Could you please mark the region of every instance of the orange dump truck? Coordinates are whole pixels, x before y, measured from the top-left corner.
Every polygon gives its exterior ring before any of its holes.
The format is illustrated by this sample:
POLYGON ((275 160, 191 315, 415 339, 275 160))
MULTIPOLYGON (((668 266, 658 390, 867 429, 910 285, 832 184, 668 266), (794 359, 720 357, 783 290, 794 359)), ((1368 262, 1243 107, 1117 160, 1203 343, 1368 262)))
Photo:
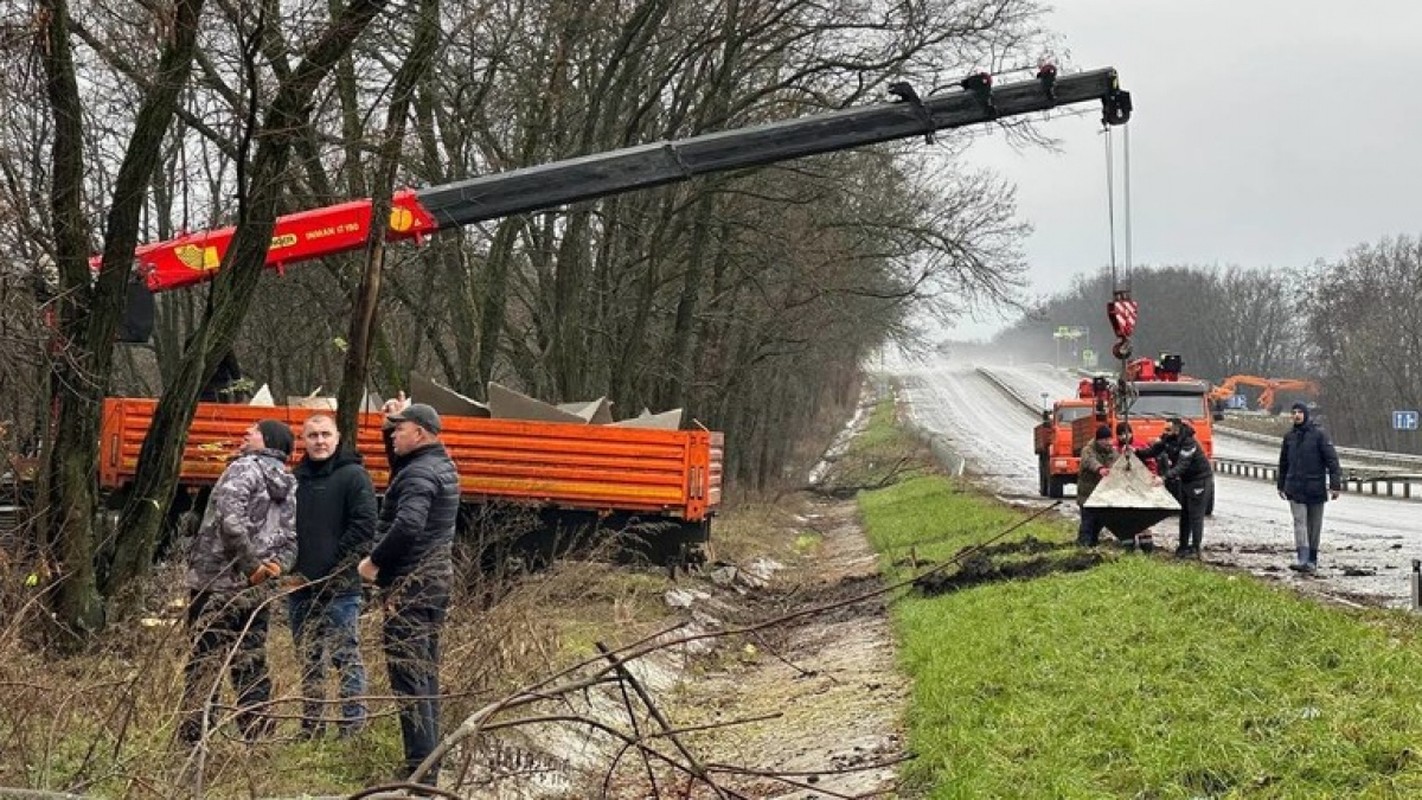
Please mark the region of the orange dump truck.
MULTIPOLYGON (((441 438, 458 467, 465 505, 537 512, 543 522, 621 527, 643 523, 660 540, 653 549, 660 556, 686 555, 686 547, 708 540, 709 521, 721 504, 723 433, 704 430, 668 430, 444 415, 441 438)), ((297 434, 304 420, 317 410, 285 406, 267 407, 200 402, 194 415, 182 461, 180 485, 193 492, 212 485, 235 453, 245 429, 266 417, 286 421, 297 434)), ((113 398, 104 401, 99 478, 104 489, 122 495, 134 477, 139 452, 157 403, 153 399, 113 398)), ((362 413, 357 445, 380 493, 389 479, 379 413, 362 413)), ((302 456, 301 439, 297 436, 293 463, 302 456)))

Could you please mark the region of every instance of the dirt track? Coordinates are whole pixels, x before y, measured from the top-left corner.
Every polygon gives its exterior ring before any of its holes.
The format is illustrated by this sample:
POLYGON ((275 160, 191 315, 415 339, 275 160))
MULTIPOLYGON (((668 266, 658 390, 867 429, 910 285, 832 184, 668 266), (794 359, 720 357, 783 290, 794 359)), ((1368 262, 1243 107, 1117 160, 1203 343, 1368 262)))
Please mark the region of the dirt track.
MULTIPOLYGON (((799 619, 765 631, 691 685, 678 706, 704 709, 712 719, 727 720, 776 713, 781 717, 751 726, 730 728, 701 742, 700 749, 709 761, 745 765, 761 770, 795 774, 799 787, 780 780, 743 778, 726 782, 753 797, 803 798, 864 795, 892 788, 898 779, 893 763, 903 757, 902 712, 909 687, 895 664, 893 641, 883 600, 878 598, 799 619)), ((859 527, 854 500, 808 499, 797 528, 817 533, 821 541, 799 564, 787 564, 759 588, 719 587, 712 605, 721 608, 727 625, 742 625, 834 603, 865 594, 879 587, 875 558, 859 527)))

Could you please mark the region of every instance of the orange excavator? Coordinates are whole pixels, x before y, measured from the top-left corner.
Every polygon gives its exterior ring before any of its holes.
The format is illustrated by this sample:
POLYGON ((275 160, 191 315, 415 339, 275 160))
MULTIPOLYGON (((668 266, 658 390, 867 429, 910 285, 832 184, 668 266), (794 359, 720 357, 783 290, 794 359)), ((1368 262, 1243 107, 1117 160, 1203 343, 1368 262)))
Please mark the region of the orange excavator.
POLYGON ((1279 409, 1276 405, 1278 392, 1298 392, 1316 398, 1319 392, 1319 387, 1314 381, 1303 379, 1281 378, 1266 378, 1250 375, 1232 375, 1219 384, 1211 388, 1207 396, 1213 404, 1224 404, 1236 395, 1237 388, 1243 386, 1258 388, 1261 392, 1256 402, 1257 407, 1276 414, 1279 409))

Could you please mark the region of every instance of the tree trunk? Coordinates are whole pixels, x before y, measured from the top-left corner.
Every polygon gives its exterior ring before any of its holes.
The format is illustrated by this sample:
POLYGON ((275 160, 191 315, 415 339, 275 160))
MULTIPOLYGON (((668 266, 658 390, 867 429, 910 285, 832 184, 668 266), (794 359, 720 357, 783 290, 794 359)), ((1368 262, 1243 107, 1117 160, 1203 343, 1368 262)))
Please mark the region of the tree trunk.
POLYGON ((134 130, 117 177, 105 229, 105 245, 99 277, 91 282, 88 235, 80 207, 83 178, 82 112, 70 47, 68 11, 65 0, 54 0, 48 6, 48 57, 44 59, 50 100, 55 119, 54 162, 52 191, 56 249, 62 285, 58 324, 62 357, 55 360, 55 420, 48 481, 51 509, 62 510, 50 516, 50 537, 58 563, 59 584, 52 595, 56 622, 70 635, 70 643, 81 643, 102 626, 104 617, 95 560, 98 548, 93 532, 93 517, 99 506, 95 466, 98 461, 98 433, 104 393, 111 376, 114 338, 124 308, 139 219, 145 200, 148 181, 159 160, 162 142, 189 73, 203 0, 185 0, 174 5, 170 40, 165 42, 157 71, 135 119, 134 130))

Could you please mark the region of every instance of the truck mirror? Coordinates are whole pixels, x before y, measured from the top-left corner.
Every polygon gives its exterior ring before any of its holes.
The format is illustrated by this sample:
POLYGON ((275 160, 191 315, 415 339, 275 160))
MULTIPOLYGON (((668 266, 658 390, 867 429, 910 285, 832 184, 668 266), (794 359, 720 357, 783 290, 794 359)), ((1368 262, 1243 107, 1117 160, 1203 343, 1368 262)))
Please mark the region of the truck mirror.
POLYGON ((1052 413, 1050 410, 1044 410, 1040 413, 1042 414, 1042 419, 1044 423, 1051 423, 1052 413))

